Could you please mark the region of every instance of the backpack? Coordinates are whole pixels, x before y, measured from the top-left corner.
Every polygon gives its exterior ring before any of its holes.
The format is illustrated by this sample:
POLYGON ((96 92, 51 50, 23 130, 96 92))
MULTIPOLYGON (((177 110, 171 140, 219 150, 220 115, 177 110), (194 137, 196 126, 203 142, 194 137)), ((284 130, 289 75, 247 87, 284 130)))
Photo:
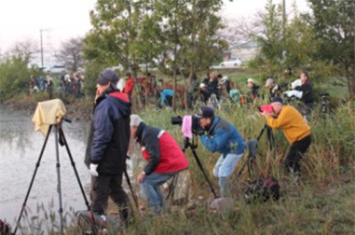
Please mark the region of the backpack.
POLYGON ((279 199, 280 197, 280 186, 278 182, 275 178, 271 177, 273 178, 260 178, 254 181, 246 183, 246 185, 244 189, 244 196, 247 202, 249 203, 255 201, 265 202, 269 200, 270 198, 275 201, 279 199))

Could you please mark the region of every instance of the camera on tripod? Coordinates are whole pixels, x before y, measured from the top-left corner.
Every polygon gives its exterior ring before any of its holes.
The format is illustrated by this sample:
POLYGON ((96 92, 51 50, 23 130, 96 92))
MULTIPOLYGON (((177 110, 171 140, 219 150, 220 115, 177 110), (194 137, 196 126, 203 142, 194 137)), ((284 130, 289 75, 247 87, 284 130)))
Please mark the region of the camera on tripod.
POLYGON ((323 93, 319 94, 319 95, 324 102, 325 99, 326 101, 329 95, 329 93, 323 93))
MULTIPOLYGON (((192 121, 191 126, 191 130, 193 134, 200 134, 204 132, 204 129, 201 127, 200 122, 200 118, 195 115, 192 115, 191 117, 192 121)), ((173 125, 183 125, 184 119, 184 117, 188 117, 186 116, 183 117, 179 116, 175 116, 177 117, 172 117, 171 121, 173 125)))

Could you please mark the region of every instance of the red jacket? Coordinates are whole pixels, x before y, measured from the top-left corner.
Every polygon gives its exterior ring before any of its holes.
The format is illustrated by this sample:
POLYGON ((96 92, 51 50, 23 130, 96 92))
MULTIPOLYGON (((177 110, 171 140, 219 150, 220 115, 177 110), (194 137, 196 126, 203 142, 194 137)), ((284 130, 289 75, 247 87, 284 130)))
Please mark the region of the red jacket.
POLYGON ((143 156, 148 162, 148 163, 144 170, 147 175, 153 172, 158 173, 171 173, 180 171, 188 168, 189 165, 187 159, 184 154, 180 147, 174 139, 170 134, 162 130, 153 127, 147 126, 143 123, 141 123, 137 130, 137 134, 140 144, 141 142, 143 156))
POLYGON ((134 84, 133 79, 132 77, 128 77, 126 81, 125 86, 123 92, 129 95, 133 94, 132 93, 134 84))

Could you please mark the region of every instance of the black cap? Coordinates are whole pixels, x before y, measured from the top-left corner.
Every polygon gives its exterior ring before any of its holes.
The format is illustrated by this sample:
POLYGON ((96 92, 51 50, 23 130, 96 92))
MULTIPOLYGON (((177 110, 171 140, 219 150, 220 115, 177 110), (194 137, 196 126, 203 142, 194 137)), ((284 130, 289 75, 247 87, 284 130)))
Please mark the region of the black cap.
POLYGON ((278 102, 283 104, 283 101, 281 97, 274 97, 271 99, 271 103, 278 102))
POLYGON ((105 69, 107 70, 103 70, 99 75, 99 78, 97 80, 97 84, 102 85, 106 85, 110 82, 115 85, 116 85, 119 79, 119 78, 116 73, 113 70, 109 69, 105 69))
POLYGON ((206 106, 202 106, 204 107, 201 107, 201 111, 197 114, 196 115, 197 117, 202 118, 213 118, 214 116, 214 110, 210 107, 206 106))

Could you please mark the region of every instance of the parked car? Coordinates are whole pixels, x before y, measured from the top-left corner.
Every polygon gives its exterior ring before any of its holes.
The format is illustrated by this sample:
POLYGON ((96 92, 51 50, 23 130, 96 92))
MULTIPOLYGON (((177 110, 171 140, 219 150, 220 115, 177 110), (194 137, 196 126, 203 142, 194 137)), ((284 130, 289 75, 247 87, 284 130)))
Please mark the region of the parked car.
POLYGON ((242 61, 238 59, 229 59, 231 60, 224 61, 221 63, 220 64, 221 67, 237 67, 241 65, 242 63, 242 61))

